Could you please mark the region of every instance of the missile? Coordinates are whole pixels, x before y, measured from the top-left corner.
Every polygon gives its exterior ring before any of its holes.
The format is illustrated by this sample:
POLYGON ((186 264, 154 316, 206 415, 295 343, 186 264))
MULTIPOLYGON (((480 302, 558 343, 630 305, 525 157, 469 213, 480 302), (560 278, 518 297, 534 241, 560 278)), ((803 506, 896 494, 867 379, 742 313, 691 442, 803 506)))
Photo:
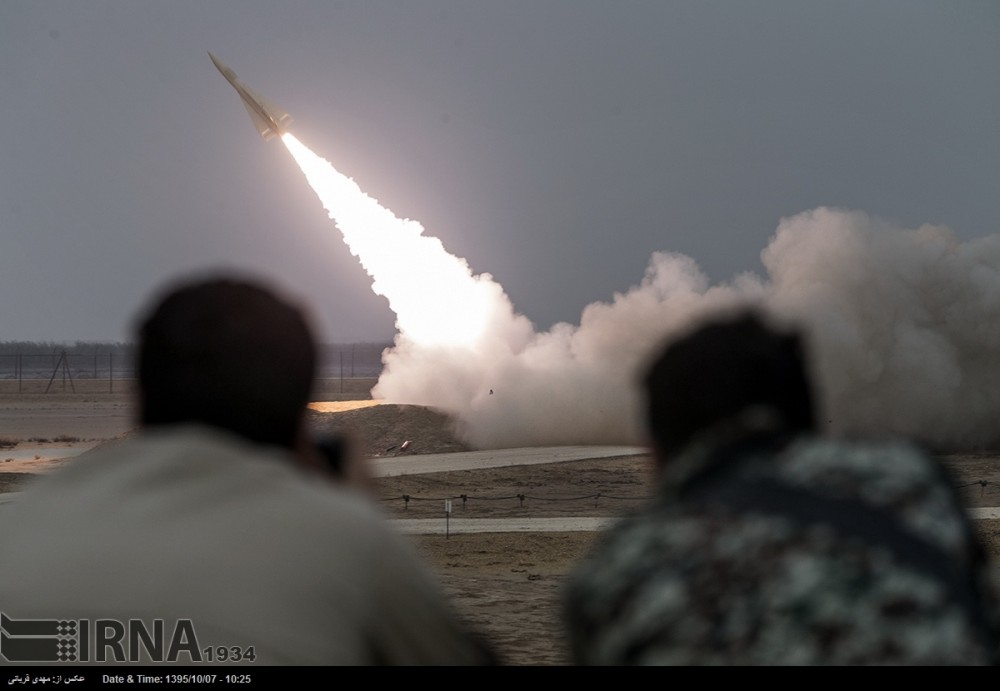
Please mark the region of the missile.
POLYGON ((266 141, 274 136, 283 134, 291 123, 292 119, 288 113, 270 103, 247 86, 235 73, 213 54, 209 51, 209 56, 216 67, 235 89, 239 95, 252 120, 255 128, 266 141))

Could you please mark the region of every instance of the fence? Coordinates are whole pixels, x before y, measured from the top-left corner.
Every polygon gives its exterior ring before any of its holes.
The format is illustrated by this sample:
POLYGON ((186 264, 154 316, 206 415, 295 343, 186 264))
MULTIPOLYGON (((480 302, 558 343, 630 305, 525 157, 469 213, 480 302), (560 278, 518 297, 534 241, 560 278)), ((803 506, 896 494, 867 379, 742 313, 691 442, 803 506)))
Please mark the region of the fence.
MULTIPOLYGON (((53 392, 82 393, 118 392, 128 390, 134 385, 135 373, 134 365, 135 353, 133 345, 117 345, 91 347, 73 346, 33 347, 22 350, 0 349, 0 393, 49 393, 53 392)), ((317 389, 329 393, 345 393, 361 391, 358 387, 370 389, 370 381, 378 378, 382 371, 381 353, 392 344, 386 343, 343 343, 320 345, 317 389)))

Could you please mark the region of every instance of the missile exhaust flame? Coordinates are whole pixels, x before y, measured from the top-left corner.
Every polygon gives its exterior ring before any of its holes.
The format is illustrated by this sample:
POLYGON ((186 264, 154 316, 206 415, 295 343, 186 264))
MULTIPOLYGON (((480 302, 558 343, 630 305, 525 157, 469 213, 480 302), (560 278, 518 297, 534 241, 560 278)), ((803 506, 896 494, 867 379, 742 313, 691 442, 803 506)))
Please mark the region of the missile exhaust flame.
POLYGON ((397 319, 396 324, 402 339, 421 346, 475 348, 485 336, 498 311, 509 310, 509 302, 500 287, 489 274, 473 275, 466 261, 447 253, 439 239, 423 235, 424 229, 417 221, 399 218, 361 190, 352 179, 340 173, 327 161, 314 154, 289 133, 284 133, 283 140, 340 231, 346 244, 373 279, 372 289, 376 294, 386 297, 397 319))

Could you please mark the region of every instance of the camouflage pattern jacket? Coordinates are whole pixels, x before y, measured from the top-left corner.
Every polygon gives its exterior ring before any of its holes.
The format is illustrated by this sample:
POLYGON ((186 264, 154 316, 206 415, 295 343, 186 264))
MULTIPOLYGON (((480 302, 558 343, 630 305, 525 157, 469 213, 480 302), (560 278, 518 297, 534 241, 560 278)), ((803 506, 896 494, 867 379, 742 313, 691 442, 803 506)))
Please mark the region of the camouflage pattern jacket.
POLYGON ((823 439, 801 439, 788 443, 771 436, 690 449, 663 469, 655 497, 646 507, 614 525, 570 576, 565 589, 564 620, 576 664, 617 665, 937 665, 997 663, 1000 615, 986 557, 943 466, 911 445, 895 442, 855 444, 823 439))

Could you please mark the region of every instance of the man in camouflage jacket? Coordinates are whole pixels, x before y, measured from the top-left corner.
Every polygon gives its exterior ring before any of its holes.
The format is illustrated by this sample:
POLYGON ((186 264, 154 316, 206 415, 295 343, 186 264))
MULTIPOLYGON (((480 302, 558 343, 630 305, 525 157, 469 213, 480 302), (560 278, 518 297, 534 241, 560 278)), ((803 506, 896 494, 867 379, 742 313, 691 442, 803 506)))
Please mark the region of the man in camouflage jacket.
POLYGON ((668 347, 645 378, 648 418, 659 473, 656 494, 649 504, 611 529, 567 580, 564 617, 574 662, 581 664, 768 665, 903 665, 996 664, 999 654, 1000 609, 991 586, 988 562, 943 467, 916 447, 903 441, 845 442, 815 436, 811 394, 798 337, 773 331, 755 314, 707 325, 668 347))

